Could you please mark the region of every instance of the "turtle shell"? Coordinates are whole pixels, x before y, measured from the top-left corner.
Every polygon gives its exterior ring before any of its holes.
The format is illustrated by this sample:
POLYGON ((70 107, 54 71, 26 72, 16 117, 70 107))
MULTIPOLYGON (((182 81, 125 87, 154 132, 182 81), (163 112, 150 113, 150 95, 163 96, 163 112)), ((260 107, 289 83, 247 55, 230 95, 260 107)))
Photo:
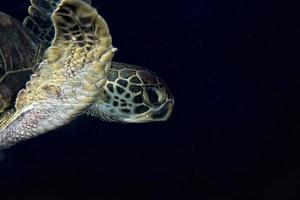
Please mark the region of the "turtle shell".
POLYGON ((0 112, 2 112, 13 103, 15 99, 18 92, 23 88, 33 72, 34 67, 36 64, 37 57, 36 53, 38 48, 36 44, 33 42, 29 32, 24 29, 22 24, 15 19, 8 15, 0 12, 0 112))

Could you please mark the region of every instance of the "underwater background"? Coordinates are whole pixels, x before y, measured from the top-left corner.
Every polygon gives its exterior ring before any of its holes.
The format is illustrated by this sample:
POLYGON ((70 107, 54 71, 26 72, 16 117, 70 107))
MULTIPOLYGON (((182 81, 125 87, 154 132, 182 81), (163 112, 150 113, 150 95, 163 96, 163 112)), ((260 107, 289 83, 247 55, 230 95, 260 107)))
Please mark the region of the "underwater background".
MULTIPOLYGON (((4 200, 15 199, 82 199, 155 200, 180 199, 184 200, 229 199, 299 199, 300 173, 300 59, 300 15, 297 6, 284 1, 258 0, 187 0, 183 1, 159 0, 146 1, 120 0, 94 0, 93 4, 108 23, 112 34, 114 46, 120 49, 113 60, 145 66, 159 74, 169 85, 175 97, 175 109, 170 121, 160 123, 127 125, 101 122, 96 119, 83 116, 63 128, 17 145, 0 153, 0 198, 4 200)), ((0 10, 22 20, 26 15, 29 0, 0 1, 0 10)))

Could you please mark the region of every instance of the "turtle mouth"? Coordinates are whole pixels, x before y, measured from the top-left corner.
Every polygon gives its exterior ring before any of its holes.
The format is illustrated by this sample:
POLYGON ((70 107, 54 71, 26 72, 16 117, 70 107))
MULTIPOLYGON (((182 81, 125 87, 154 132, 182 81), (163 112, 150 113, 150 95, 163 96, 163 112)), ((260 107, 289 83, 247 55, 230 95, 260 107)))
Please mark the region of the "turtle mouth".
POLYGON ((150 107, 150 110, 147 112, 146 117, 150 122, 165 121, 167 121, 170 117, 172 113, 174 106, 174 98, 170 91, 166 88, 163 89, 155 87, 148 87, 143 90, 143 95, 145 104, 150 107))
POLYGON ((124 122, 127 123, 143 123, 156 122, 160 122, 167 121, 170 117, 173 111, 174 105, 174 99, 172 98, 166 100, 166 102, 160 106, 154 109, 153 108, 151 109, 147 112, 134 117, 135 118, 130 118, 124 119, 124 122))
POLYGON ((170 99, 166 101, 159 109, 155 110, 151 113, 151 116, 152 120, 157 121, 167 121, 170 117, 173 111, 174 105, 174 99, 170 99))

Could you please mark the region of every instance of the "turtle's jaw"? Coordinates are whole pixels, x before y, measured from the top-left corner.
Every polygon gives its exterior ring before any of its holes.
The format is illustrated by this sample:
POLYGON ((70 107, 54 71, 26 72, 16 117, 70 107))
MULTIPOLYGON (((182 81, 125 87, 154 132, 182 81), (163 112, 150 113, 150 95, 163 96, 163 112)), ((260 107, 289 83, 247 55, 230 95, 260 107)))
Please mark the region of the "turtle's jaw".
POLYGON ((164 104, 157 108, 153 108, 151 109, 147 112, 136 116, 123 119, 122 121, 126 123, 144 123, 159 122, 163 122, 168 120, 172 114, 174 106, 174 99, 172 98, 170 99, 168 99, 164 104))
POLYGON ((171 99, 169 100, 157 110, 155 110, 151 113, 151 117, 153 121, 167 121, 170 117, 173 111, 174 105, 174 99, 171 99))

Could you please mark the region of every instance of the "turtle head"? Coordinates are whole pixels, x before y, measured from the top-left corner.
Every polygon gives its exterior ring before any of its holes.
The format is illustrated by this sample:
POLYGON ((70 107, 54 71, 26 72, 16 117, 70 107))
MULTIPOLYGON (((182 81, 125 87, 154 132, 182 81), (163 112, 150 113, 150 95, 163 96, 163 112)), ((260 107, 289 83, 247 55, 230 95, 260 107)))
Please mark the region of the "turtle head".
POLYGON ((88 114, 99 118, 105 121, 109 121, 125 123, 143 123, 168 120, 173 110, 174 103, 174 99, 167 85, 156 75, 145 68, 132 65, 117 63, 113 63, 110 71, 108 75, 108 80, 101 93, 101 99, 88 110, 88 114))

